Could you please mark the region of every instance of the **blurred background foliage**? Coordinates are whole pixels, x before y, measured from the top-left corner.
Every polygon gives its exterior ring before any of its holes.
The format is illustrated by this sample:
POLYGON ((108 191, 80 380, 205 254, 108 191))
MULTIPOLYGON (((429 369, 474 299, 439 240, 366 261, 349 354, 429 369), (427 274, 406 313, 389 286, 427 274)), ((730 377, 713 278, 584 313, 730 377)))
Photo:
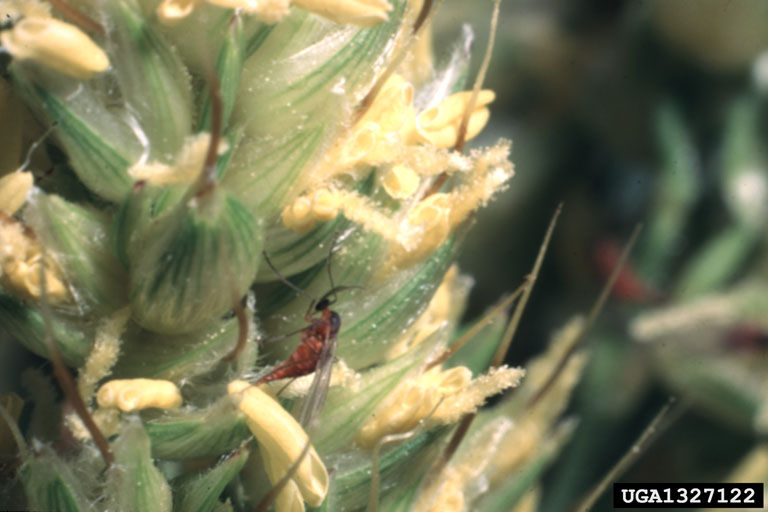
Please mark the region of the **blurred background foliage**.
MULTIPOLYGON (((765 142, 768 116, 768 3, 758 0, 508 0, 503 3, 497 41, 486 85, 497 93, 490 125, 475 144, 490 143, 500 137, 512 138, 516 174, 509 189, 478 216, 478 222, 464 246, 461 269, 476 279, 466 319, 474 318, 503 293, 515 288, 528 270, 552 211, 561 200, 566 204, 549 255, 508 358, 519 365, 544 348, 549 334, 575 312, 587 312, 634 225, 643 222, 645 228, 609 303, 588 340, 592 356, 568 413, 579 418, 579 429, 546 476, 540 510, 569 510, 628 449, 670 395, 677 397, 682 412, 619 481, 702 482, 768 479, 768 407, 768 299, 765 228, 768 190, 765 142)), ((488 5, 472 2, 446 2, 437 18, 435 37, 436 61, 458 40, 461 22, 472 25, 475 36, 473 58, 476 67, 488 38, 488 5)), ((595 509, 611 510, 609 491, 595 509)))

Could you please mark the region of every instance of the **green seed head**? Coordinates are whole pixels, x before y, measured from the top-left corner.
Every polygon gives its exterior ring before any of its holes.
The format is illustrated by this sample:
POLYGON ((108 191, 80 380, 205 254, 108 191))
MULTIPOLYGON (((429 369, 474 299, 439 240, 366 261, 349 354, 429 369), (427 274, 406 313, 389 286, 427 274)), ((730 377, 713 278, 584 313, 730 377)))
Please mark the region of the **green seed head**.
MULTIPOLYGON (((261 225, 237 199, 222 189, 217 188, 207 193, 184 198, 176 205, 168 208, 153 218, 147 218, 153 207, 138 210, 144 217, 127 220, 135 228, 127 234, 127 254, 130 277, 130 301, 134 317, 139 324, 150 330, 171 334, 191 331, 224 314, 243 296, 255 277, 261 257, 263 234, 261 225)), ((146 198, 133 197, 127 202, 136 201, 146 203, 146 198)), ((126 208, 133 209, 130 203, 126 208)))

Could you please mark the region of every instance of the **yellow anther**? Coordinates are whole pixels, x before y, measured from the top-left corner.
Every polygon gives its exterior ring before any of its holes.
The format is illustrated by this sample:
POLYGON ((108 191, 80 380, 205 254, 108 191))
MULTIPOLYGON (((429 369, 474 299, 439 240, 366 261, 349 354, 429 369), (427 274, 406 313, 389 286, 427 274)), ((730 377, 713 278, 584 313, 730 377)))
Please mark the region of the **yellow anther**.
POLYGON ((354 170, 358 165, 367 170, 365 166, 385 164, 392 161, 402 153, 404 148, 401 131, 407 126, 412 126, 414 114, 411 104, 413 96, 413 86, 398 75, 393 75, 386 83, 364 115, 344 138, 336 143, 324 156, 322 164, 316 167, 303 185, 306 189, 328 181, 339 174, 354 174, 354 170))
POLYGON ((418 188, 420 181, 419 175, 412 168, 402 165, 395 165, 383 173, 381 177, 381 185, 390 197, 397 199, 403 199, 411 196, 418 188))
POLYGON ((284 226, 299 233, 303 233, 309 230, 315 226, 316 222, 325 222, 336 218, 340 210, 340 199, 338 194, 334 191, 327 188, 320 188, 311 193, 300 196, 287 205, 283 210, 282 215, 282 221, 284 226))
MULTIPOLYGON (((23 298, 36 300, 40 299, 42 293, 41 276, 41 267, 43 263, 42 249, 39 243, 29 231, 19 222, 12 218, 0 213, 0 283, 4 284, 11 291, 23 298)), ((72 297, 64 283, 63 274, 58 266, 50 257, 46 257, 44 268, 47 298, 53 305, 71 301, 72 297)))
POLYGON ((361 120, 361 123, 372 122, 378 125, 383 132, 391 132, 400 130, 408 119, 407 109, 411 106, 414 94, 414 87, 399 74, 393 74, 386 82, 361 120))
MULTIPOLYGON (((4 270, 6 276, 11 287, 24 296, 35 299, 40 299, 42 295, 42 285, 40 273, 40 269, 42 257, 38 255, 26 261, 18 261, 10 263, 4 270)), ((70 297, 68 291, 62 282, 51 269, 46 268, 45 271, 47 297, 53 303, 59 303, 67 301, 70 297)))
POLYGON ((393 8, 387 0, 293 0, 294 5, 339 23, 352 24, 365 27, 372 27, 388 19, 388 13, 393 8))
POLYGON ((443 402, 434 414, 435 420, 445 424, 456 422, 465 414, 476 411, 478 407, 482 406, 487 398, 507 389, 518 385, 525 374, 525 370, 518 368, 511 368, 503 366, 489 370, 487 374, 481 375, 472 380, 462 389, 451 394, 451 399, 443 402))
POLYGON ((293 204, 291 208, 292 214, 299 224, 310 218, 312 209, 312 203, 310 199, 305 196, 301 196, 293 204))
POLYGON ((339 208, 350 221, 360 224, 366 229, 379 234, 384 238, 388 240, 395 240, 399 232, 399 226, 388 216, 382 213, 365 197, 359 195, 353 191, 337 191, 339 208))
POLYGON ((357 126, 373 125, 377 128, 372 131, 375 137, 368 152, 359 159, 369 165, 377 165, 394 161, 402 151, 404 146, 402 133, 409 133, 414 122, 415 115, 412 103, 414 93, 413 86, 398 74, 394 74, 386 82, 370 107, 357 126))
POLYGON ((453 197, 451 201, 451 225, 455 226, 462 222, 475 210, 491 199, 493 195, 504 187, 506 183, 514 174, 514 168, 508 159, 509 149, 509 142, 502 142, 478 155, 467 179, 465 184, 459 187, 451 193, 453 197))
POLYGON ((472 373, 468 368, 461 366, 457 366, 444 371, 435 372, 434 371, 423 374, 422 379, 423 383, 437 389, 440 393, 447 394, 452 394, 460 391, 468 386, 472 378, 472 373))
POLYGON ((386 355, 387 359, 392 359, 406 352, 426 339, 457 316, 463 307, 464 301, 470 285, 471 280, 464 276, 459 277, 457 265, 452 265, 446 273, 441 284, 433 296, 426 310, 401 338, 399 342, 392 347, 386 355))
MULTIPOLYGON (((272 465, 274 473, 280 479, 301 455, 309 439, 306 433, 296 420, 273 398, 260 389, 244 381, 232 381, 228 387, 228 392, 240 409, 246 416, 248 426, 268 459, 267 466, 272 465)), ((329 486, 329 478, 326 468, 314 448, 310 447, 309 451, 303 458, 293 479, 304 500, 314 507, 320 506, 324 500, 329 486)))
MULTIPOLYGON (((305 512, 304 500, 299 488, 295 481, 290 479, 275 499, 275 512, 305 512)), ((269 450, 259 446, 262 450, 262 459, 265 471, 269 480, 274 483, 280 481, 284 476, 286 469, 276 464, 276 458, 269 450)))
POLYGON ((300 233, 310 230, 315 225, 315 220, 312 215, 312 202, 307 196, 300 196, 284 208, 282 215, 283 224, 288 228, 300 233))
POLYGON ((417 204, 408 214, 408 222, 412 225, 424 225, 428 227, 442 222, 444 218, 450 210, 451 203, 451 198, 449 194, 441 193, 436 193, 426 198, 417 204))
POLYGON ((427 512, 462 512, 467 510, 464 497, 463 486, 464 482, 457 476, 453 476, 454 471, 446 471, 446 473, 451 473, 451 475, 440 475, 445 480, 444 484, 440 487, 440 492, 436 493, 435 500, 427 510, 427 512))
POLYGON ((425 256, 443 243, 454 228, 467 219, 470 214, 490 199, 494 193, 501 189, 513 174, 512 164, 508 161, 509 145, 503 142, 484 151, 474 151, 472 157, 474 161, 462 185, 449 192, 433 194, 415 205, 408 213, 405 224, 400 231, 387 266, 396 266, 407 265, 425 256))
POLYGON ((157 408, 166 410, 178 408, 182 402, 182 398, 178 388, 173 382, 164 380, 146 379, 139 378, 137 379, 130 379, 112 380, 101 386, 97 393, 97 401, 100 407, 115 407, 127 412, 149 408, 157 408))
POLYGON ((403 143, 403 133, 409 132, 413 124, 414 112, 411 104, 413 97, 413 86, 398 75, 393 75, 384 85, 378 95, 362 117, 349 131, 328 150, 321 162, 306 173, 296 185, 297 189, 304 192, 329 183, 333 178, 342 174, 359 178, 367 176, 370 166, 401 161, 406 151, 411 150, 403 143))
POLYGON ((200 0, 164 0, 157 6, 156 13, 157 17, 162 23, 171 24, 176 22, 188 16, 196 7, 199 4, 200 0))
POLYGON ((333 192, 327 189, 319 189, 313 194, 312 201, 312 217, 317 221, 323 222, 335 219, 339 212, 337 196, 333 192))
POLYGON ((33 177, 31 173, 27 172, 21 172, 17 170, 4 176, 0 177, 0 212, 4 213, 7 215, 12 215, 21 208, 26 201, 27 196, 33 185, 33 177))
MULTIPOLYGON (((131 167, 128 172, 134 180, 145 180, 154 185, 161 185, 177 183, 191 183, 198 178, 203 169, 210 141, 210 134, 203 132, 186 138, 184 145, 176 156, 172 165, 165 164, 160 162, 140 163, 131 167)), ((225 153, 229 148, 226 141, 221 141, 217 151, 219 155, 225 153)))
POLYGON ((334 167, 341 170, 349 168, 362 162, 370 162, 372 159, 367 157, 376 147, 381 137, 381 131, 379 125, 374 122, 363 122, 358 125, 352 134, 342 145, 340 151, 329 153, 328 159, 334 167))
POLYGON ((404 262, 418 260, 442 244, 451 232, 451 195, 439 193, 432 195, 420 202, 407 213, 407 227, 398 237, 399 246, 395 251, 397 261, 404 262))
POLYGON ((375 412, 361 428, 356 437, 356 441, 360 446, 371 448, 384 436, 389 434, 405 432, 413 428, 421 419, 419 411, 425 401, 426 390, 415 380, 410 379, 401 383, 393 392, 385 403, 378 407, 375 412))
POLYGON ((289 0, 164 0, 158 6, 156 12, 159 20, 166 24, 172 24, 190 15, 195 8, 204 2, 221 7, 231 9, 240 9, 245 13, 257 17, 266 23, 277 23, 290 13, 289 0))
POLYGON ((11 29, 0 32, 0 44, 17 60, 31 60, 64 74, 79 79, 89 79, 95 74, 107 70, 110 64, 106 53, 94 43, 88 36, 75 26, 53 18, 39 17, 25 17, 11 29))
POLYGON ((437 367, 417 377, 403 381, 362 427, 356 438, 357 443, 365 447, 372 447, 382 436, 405 432, 415 427, 418 422, 424 419, 433 424, 448 424, 456 422, 463 415, 474 411, 484 403, 487 398, 507 388, 517 385, 525 372, 521 369, 502 367, 494 370, 473 380, 471 372, 468 368, 459 366, 444 371, 437 367))
POLYGON ((434 479, 425 486, 421 487, 414 500, 412 506, 413 510, 421 510, 433 512, 442 511, 462 511, 466 509, 466 502, 476 496, 478 481, 485 483, 488 473, 488 468, 492 466, 492 461, 499 449, 499 443, 513 428, 513 423, 505 417, 498 417, 488 422, 473 434, 469 435, 462 443, 462 450, 453 457, 446 467, 441 471, 439 479, 434 479))
MULTIPOLYGON (((417 116, 414 129, 408 136, 414 142, 426 142, 438 147, 451 147, 455 145, 460 123, 472 95, 472 91, 464 91, 450 96, 437 105, 423 112, 417 116)), ((495 94, 489 90, 483 90, 479 93, 468 123, 465 140, 469 140, 478 134, 486 124, 490 114, 486 106, 494 100, 495 94)))
POLYGON ((463 300, 472 282, 471 278, 464 276, 459 276, 458 266, 454 264, 448 270, 429 304, 428 311, 433 321, 443 323, 456 316, 463 305, 459 306, 457 303, 463 304, 463 300))
POLYGON ((471 371, 464 367, 457 367, 443 372, 438 368, 414 378, 403 381, 362 427, 357 436, 357 443, 365 447, 371 447, 382 437, 386 435, 405 432, 415 427, 417 423, 432 414, 431 421, 442 424, 439 414, 442 405, 435 409, 444 397, 451 402, 451 397, 468 386, 471 380, 471 371))

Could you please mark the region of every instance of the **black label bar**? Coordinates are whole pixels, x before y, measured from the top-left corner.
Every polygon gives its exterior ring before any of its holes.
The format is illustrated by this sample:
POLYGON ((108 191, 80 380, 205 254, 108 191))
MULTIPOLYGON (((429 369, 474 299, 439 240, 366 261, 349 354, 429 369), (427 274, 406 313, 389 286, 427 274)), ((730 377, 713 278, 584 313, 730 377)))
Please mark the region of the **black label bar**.
POLYGON ((717 483, 711 484, 689 483, 613 483, 613 507, 618 508, 764 508, 764 483, 717 483))

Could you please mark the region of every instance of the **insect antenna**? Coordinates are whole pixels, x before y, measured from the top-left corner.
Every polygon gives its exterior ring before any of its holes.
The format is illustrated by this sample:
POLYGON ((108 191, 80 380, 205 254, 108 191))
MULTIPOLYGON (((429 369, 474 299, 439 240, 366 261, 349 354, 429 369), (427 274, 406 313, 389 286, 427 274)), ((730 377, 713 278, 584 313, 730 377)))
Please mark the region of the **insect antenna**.
POLYGON ((333 304, 337 301, 337 292, 346 290, 351 289, 363 289, 363 286, 355 285, 343 285, 333 288, 324 294, 317 302, 318 308, 323 309, 320 305, 329 306, 333 304), (333 294, 333 299, 328 298, 333 294))
POLYGON ((337 241, 339 237, 339 233, 340 232, 336 231, 333 236, 331 240, 330 245, 326 266, 331 290, 322 296, 318 303, 318 304, 322 303, 327 300, 326 305, 329 305, 335 303, 337 299, 335 295, 337 289, 334 284, 332 273, 332 261, 333 251, 337 241), (328 300, 328 298, 331 294, 335 294, 333 300, 328 300))
POLYGON ((337 230, 334 234, 330 244, 329 252, 327 262, 327 271, 331 288, 331 290, 335 288, 333 279, 331 266, 332 264, 332 259, 334 247, 339 237, 339 233, 337 230))
POLYGON ((282 274, 274 265, 269 258, 267 253, 264 250, 262 253, 266 262, 270 268, 280 279, 282 281, 292 289, 298 293, 310 299, 311 300, 310 311, 318 301, 311 294, 295 285, 282 274))
POLYGON ((349 289, 362 289, 362 286, 346 286, 344 285, 336 287, 334 282, 331 268, 332 262, 333 251, 337 241, 339 239, 340 233, 336 231, 331 241, 327 263, 327 271, 331 288, 331 289, 322 296, 317 302, 318 310, 331 305, 337 301, 337 292, 349 289), (333 295, 333 299, 329 298, 333 295), (319 306, 323 303, 323 307, 319 306))

